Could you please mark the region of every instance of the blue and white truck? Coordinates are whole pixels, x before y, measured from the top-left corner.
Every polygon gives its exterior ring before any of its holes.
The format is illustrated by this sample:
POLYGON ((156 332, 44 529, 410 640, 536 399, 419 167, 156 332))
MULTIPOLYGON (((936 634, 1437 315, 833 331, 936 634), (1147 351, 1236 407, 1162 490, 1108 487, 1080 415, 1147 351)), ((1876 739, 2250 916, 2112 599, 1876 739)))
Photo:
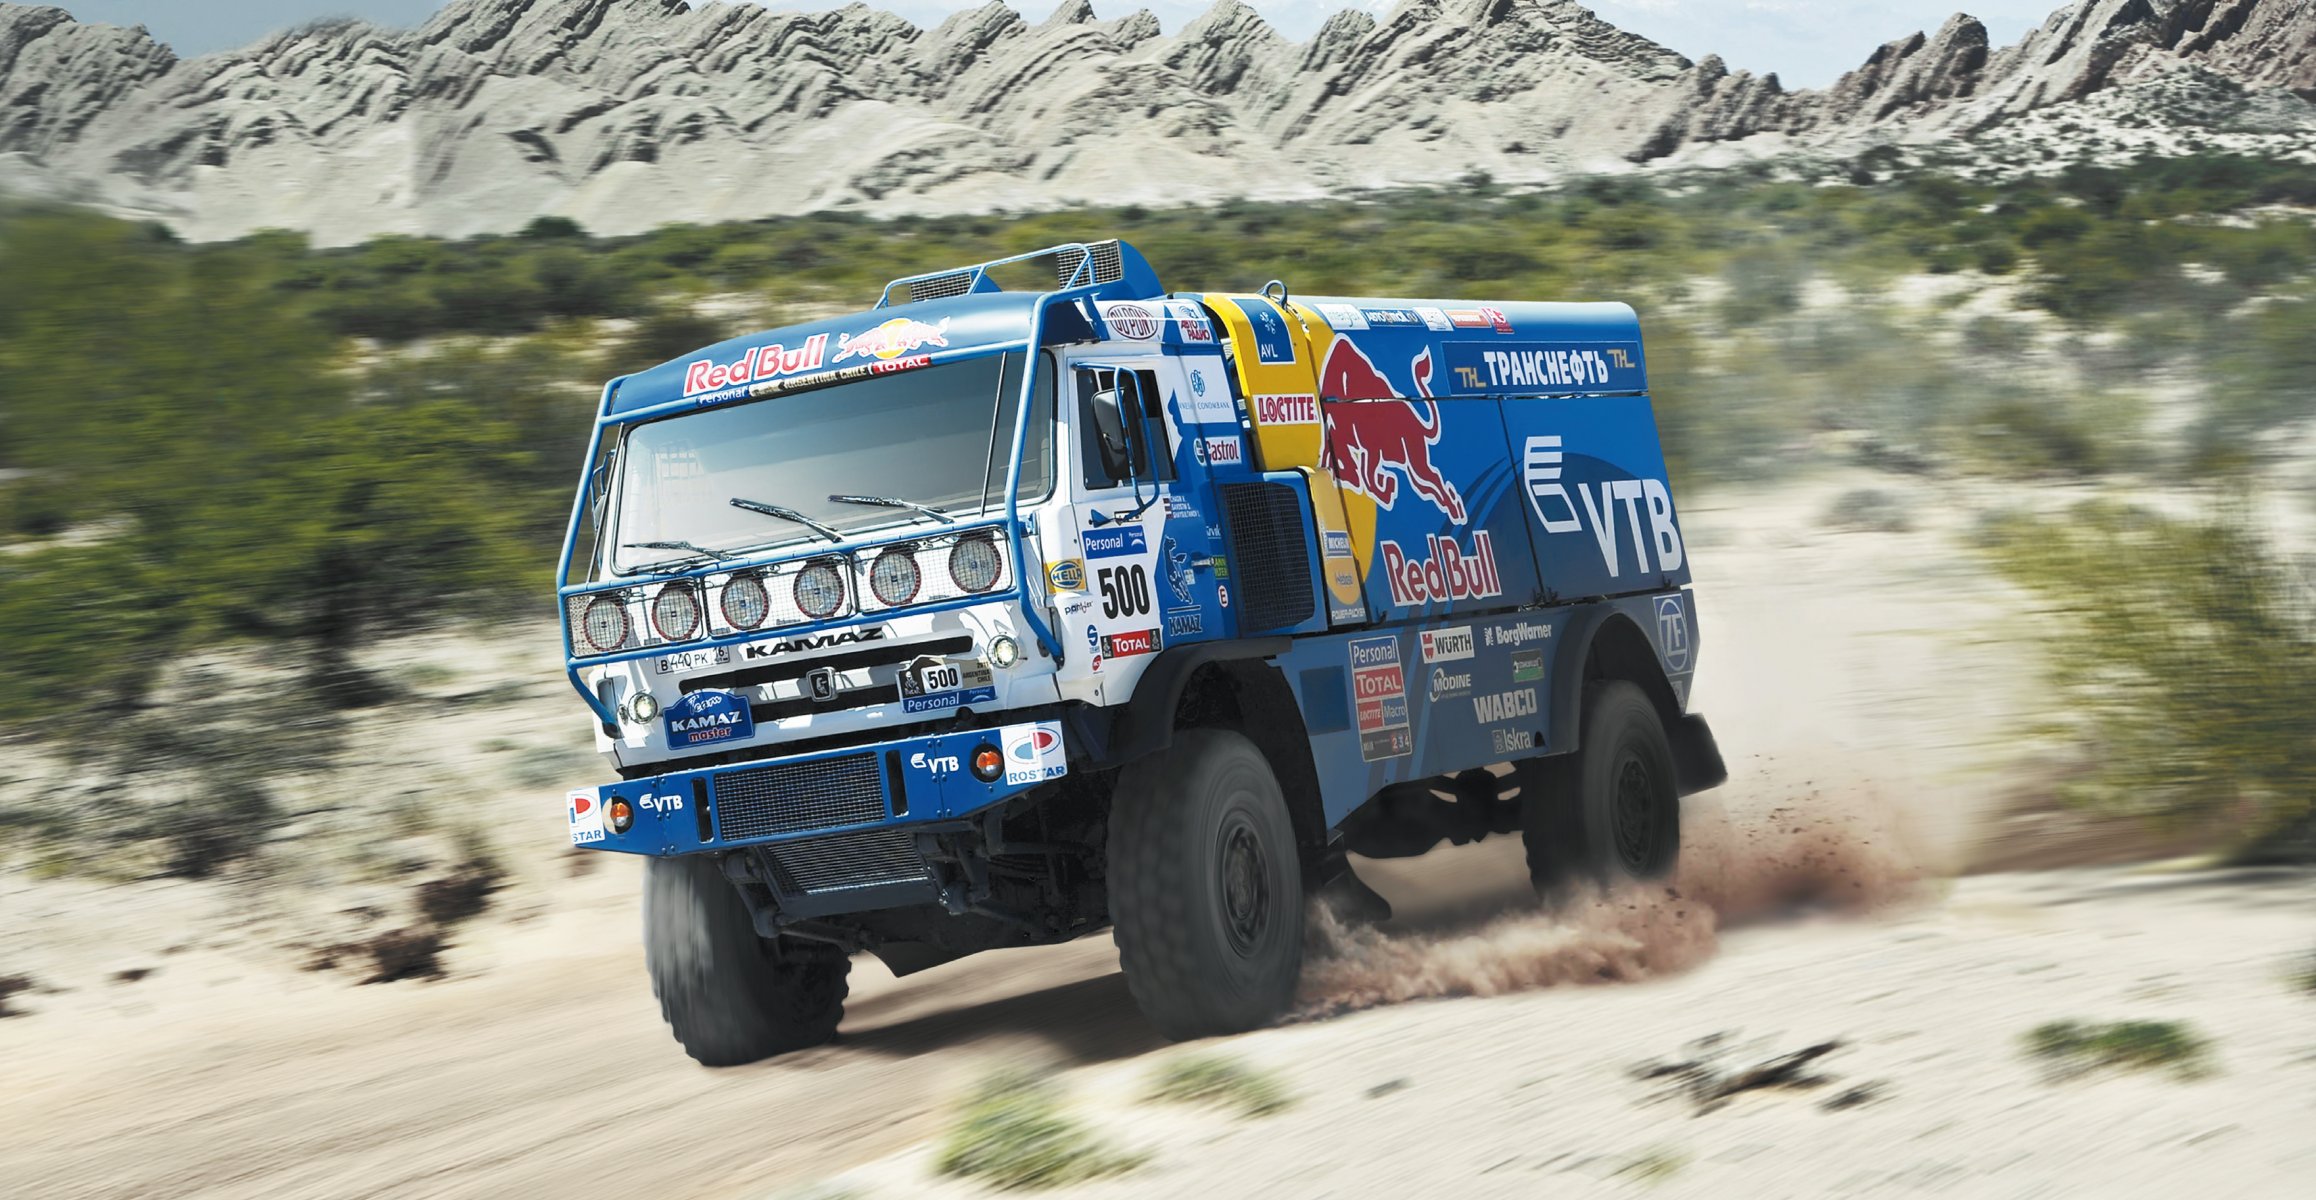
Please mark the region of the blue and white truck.
POLYGON ((1294 999, 1308 900, 1322 891, 1373 917, 1389 911, 1352 876, 1349 856, 1393 857, 1518 831, 1539 890, 1664 874, 1678 854, 1681 798, 1726 776, 1707 724, 1686 709, 1699 646, 1687 555, 1655 428, 1640 326, 1625 305, 1295 297, 1276 281, 1257 294, 1168 293, 1132 246, 1109 240, 895 280, 872 311, 740 337, 606 385, 558 573, 568 670, 616 778, 567 797, 573 845, 646 856, 647 964, 666 1019, 686 1051, 708 1065, 745 1062, 831 1039, 840 1021, 851 955, 873 953, 900 975, 983 950, 1054 943, 1112 928, 1132 994, 1159 1030, 1178 1039, 1244 1030, 1276 1019, 1294 999))

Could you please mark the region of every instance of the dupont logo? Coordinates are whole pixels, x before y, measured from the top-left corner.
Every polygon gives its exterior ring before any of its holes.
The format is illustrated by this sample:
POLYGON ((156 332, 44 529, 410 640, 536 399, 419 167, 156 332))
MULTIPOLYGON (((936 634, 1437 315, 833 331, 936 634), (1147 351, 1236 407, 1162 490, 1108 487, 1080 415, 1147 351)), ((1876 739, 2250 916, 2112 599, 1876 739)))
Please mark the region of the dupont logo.
POLYGON ((1474 640, 1472 628, 1469 625, 1421 631, 1420 637, 1423 660, 1428 663, 1469 660, 1474 657, 1474 640))
POLYGON ((1310 395, 1257 395, 1255 399, 1256 418, 1260 424, 1317 424, 1319 419, 1316 398, 1310 395))
POLYGON ((1147 341, 1156 337, 1159 329, 1157 316, 1141 305, 1123 302, 1103 305, 1102 314, 1112 333, 1119 338, 1138 341, 1147 341))

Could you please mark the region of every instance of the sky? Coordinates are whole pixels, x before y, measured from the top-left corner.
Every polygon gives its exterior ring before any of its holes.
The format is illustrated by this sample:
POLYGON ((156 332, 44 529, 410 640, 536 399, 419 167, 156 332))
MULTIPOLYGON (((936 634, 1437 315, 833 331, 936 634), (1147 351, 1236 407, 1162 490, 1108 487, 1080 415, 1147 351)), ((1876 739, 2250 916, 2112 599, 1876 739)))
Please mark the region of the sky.
MULTIPOLYGON (((1933 30, 1955 11, 1967 11, 1986 24, 1997 46, 2014 41, 2064 0, 1582 0, 1604 19, 1697 59, 1716 52, 1735 69, 1776 73, 1790 87, 1822 87, 1862 62, 1876 46, 1920 30, 1933 30)), ((51 0, 84 21, 147 26, 154 36, 188 56, 245 45, 272 31, 328 16, 357 16, 385 25, 416 25, 441 6, 445 0, 51 0)), ((1335 10, 1355 6, 1387 12, 1393 0, 1249 0, 1282 34, 1305 39, 1335 10)), ((1210 8, 1213 0, 1092 0, 1097 15, 1108 19, 1148 6, 1171 32, 1210 8)), ((980 6, 983 0, 869 0, 872 4, 929 26, 956 11, 980 6)), ((1035 20, 1043 20, 1061 0, 1007 0, 1035 20)), ((770 8, 838 8, 847 0, 771 0, 770 8)))

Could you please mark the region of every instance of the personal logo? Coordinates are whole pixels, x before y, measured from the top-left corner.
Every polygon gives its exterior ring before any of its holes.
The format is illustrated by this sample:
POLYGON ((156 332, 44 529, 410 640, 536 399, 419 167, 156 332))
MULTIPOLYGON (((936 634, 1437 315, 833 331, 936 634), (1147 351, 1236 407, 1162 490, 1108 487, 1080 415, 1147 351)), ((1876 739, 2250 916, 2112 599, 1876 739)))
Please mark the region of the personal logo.
POLYGON ((1049 591, 1056 593, 1084 591, 1086 584, 1086 572, 1082 560, 1070 557, 1048 566, 1047 577, 1049 591))
POLYGON ((1101 313, 1111 332, 1117 338, 1136 341, 1148 341, 1156 337, 1159 327, 1158 317, 1142 305, 1126 302, 1113 302, 1102 305, 1101 313))
POLYGON ((1415 493, 1460 526, 1468 519, 1460 493, 1433 461, 1432 451, 1441 438, 1443 417, 1430 389, 1432 362, 1429 347, 1417 353, 1410 367, 1421 401, 1400 399, 1394 386, 1356 344, 1339 336, 1332 345, 1321 369, 1320 392, 1329 401, 1324 412, 1326 429, 1321 466, 1335 472, 1340 488, 1366 496, 1385 510, 1394 508, 1402 476, 1415 493))
POLYGON ((1549 535, 1590 530, 1610 576, 1621 577, 1628 561, 1642 577, 1677 570, 1686 558, 1666 482, 1656 478, 1600 480, 1597 484, 1575 483, 1572 501, 1569 483, 1562 478, 1567 465, 1561 436, 1536 434, 1525 439, 1522 456, 1524 489, 1543 531, 1549 535), (1625 542, 1629 540, 1634 554, 1629 560, 1624 557, 1625 542), (1647 530, 1642 528, 1644 508, 1647 530))
POLYGON ((1659 647, 1667 667, 1674 672, 1686 670, 1690 654, 1690 631, 1683 598, 1676 594, 1657 597, 1655 605, 1659 647))
POLYGON ((936 325, 905 318, 893 318, 863 333, 840 337, 837 353, 832 361, 841 363, 853 358, 866 358, 882 361, 894 359, 927 346, 946 348, 949 344, 945 335, 950 321, 946 317, 936 325))
POLYGON ((1082 537, 1082 545, 1087 558, 1100 558, 1147 554, 1149 549, 1146 530, 1138 524, 1086 531, 1082 537))
POLYGON ((668 741, 673 748, 684 748, 744 740, 754 735, 753 718, 747 702, 737 694, 720 690, 701 690, 687 694, 664 710, 663 721, 668 741))

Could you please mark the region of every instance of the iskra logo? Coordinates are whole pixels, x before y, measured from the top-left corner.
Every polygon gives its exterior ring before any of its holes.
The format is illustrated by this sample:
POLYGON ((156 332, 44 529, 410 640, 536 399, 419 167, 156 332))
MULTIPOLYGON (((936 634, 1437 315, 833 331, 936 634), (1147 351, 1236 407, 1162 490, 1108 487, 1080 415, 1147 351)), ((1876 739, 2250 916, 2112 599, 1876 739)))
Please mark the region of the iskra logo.
POLYGON ((1566 464, 1562 438, 1556 434, 1527 437, 1523 450, 1523 483, 1533 510, 1547 535, 1591 531, 1609 575, 1622 576, 1625 562, 1630 561, 1639 575, 1674 571, 1686 560, 1666 483, 1656 478, 1603 480, 1595 484, 1570 483, 1562 479, 1566 464), (1623 556, 1627 537, 1633 554, 1629 560, 1623 556), (1641 509, 1646 508, 1647 529, 1643 529, 1641 509))

